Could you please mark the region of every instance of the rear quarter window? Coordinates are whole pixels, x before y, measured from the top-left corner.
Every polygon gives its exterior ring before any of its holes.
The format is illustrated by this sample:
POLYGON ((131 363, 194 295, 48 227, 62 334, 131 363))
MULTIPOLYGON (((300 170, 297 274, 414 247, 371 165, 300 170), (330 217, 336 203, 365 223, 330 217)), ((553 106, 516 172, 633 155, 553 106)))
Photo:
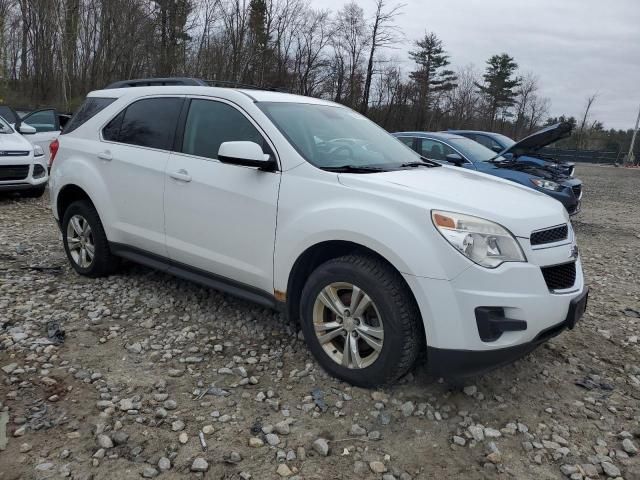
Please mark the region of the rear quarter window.
POLYGON ((62 134, 70 133, 86 122, 116 100, 115 98, 88 97, 79 109, 65 125, 62 134))

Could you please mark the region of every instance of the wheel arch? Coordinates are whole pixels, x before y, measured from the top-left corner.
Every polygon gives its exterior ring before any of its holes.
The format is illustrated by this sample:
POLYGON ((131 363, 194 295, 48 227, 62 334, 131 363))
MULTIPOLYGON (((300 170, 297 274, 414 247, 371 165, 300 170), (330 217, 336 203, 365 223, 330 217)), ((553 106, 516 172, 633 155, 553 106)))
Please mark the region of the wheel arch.
POLYGON ((95 205, 88 193, 78 185, 71 183, 62 187, 58 193, 56 200, 56 212, 61 223, 62 221, 64 213, 69 206, 76 201, 83 200, 87 200, 95 207, 95 205))
MULTIPOLYGON (((325 240, 310 246, 298 256, 291 269, 288 276, 285 308, 287 316, 298 323, 301 295, 306 279, 318 266, 329 260, 350 254, 360 254, 374 257, 382 261, 394 270, 416 304, 417 311, 420 312, 415 294, 404 278, 401 271, 390 261, 382 255, 374 250, 357 242, 342 240, 325 240)), ((424 327, 421 329, 424 335, 424 327)))

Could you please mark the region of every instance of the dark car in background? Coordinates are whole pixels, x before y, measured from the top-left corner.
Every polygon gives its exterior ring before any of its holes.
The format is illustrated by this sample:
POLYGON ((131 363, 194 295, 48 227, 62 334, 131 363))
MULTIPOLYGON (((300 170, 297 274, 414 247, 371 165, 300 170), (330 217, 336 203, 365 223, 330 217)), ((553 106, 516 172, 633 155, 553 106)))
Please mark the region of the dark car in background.
POLYGON ((512 158, 521 163, 526 163, 537 166, 556 169, 565 175, 570 177, 574 175, 575 163, 554 159, 540 152, 542 148, 571 135, 572 125, 566 122, 556 124, 546 127, 532 134, 517 142, 502 134, 490 132, 469 130, 448 130, 448 132, 469 138, 479 143, 506 158, 512 158))
POLYGON ((492 150, 469 138, 448 132, 433 133, 425 132, 399 132, 392 134, 398 139, 427 159, 442 163, 446 163, 500 177, 526 186, 548 195, 563 203, 570 216, 579 212, 582 193, 582 183, 579 179, 570 177, 559 170, 546 165, 537 165, 518 161, 512 157, 503 157, 492 150))

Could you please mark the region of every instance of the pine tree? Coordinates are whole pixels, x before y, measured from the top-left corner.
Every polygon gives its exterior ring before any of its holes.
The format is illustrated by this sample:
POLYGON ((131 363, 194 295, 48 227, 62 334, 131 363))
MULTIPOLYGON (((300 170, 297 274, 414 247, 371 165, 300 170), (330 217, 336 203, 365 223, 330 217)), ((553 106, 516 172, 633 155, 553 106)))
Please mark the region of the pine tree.
POLYGON ((497 114, 500 109, 504 110, 514 105, 517 94, 516 88, 521 85, 521 79, 515 75, 518 66, 513 57, 505 53, 499 55, 495 55, 489 58, 484 76, 484 84, 476 84, 479 92, 486 100, 489 123, 489 128, 493 129, 497 114))
POLYGON ((418 69, 410 73, 410 78, 415 82, 417 89, 417 98, 416 105, 417 111, 415 128, 419 130, 425 128, 425 114, 430 108, 431 97, 433 93, 451 90, 456 87, 457 78, 454 72, 445 68, 450 64, 441 40, 433 33, 427 33, 423 39, 415 43, 418 49, 409 52, 409 57, 417 64, 418 69))

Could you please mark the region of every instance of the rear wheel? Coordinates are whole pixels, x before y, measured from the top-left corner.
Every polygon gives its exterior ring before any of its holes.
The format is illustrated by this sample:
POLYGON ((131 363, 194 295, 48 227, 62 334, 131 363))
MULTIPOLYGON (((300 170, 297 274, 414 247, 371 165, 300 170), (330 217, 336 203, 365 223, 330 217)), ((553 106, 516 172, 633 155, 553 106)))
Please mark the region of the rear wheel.
POLYGON ((401 276, 390 266, 381 260, 372 256, 350 255, 328 261, 316 269, 309 278, 302 292, 301 305, 301 315, 302 327, 307 344, 319 363, 332 375, 358 386, 370 387, 392 383, 405 374, 413 365, 420 351, 422 337, 420 317, 415 302, 401 276))
POLYGON ((95 207, 87 200, 81 200, 73 203, 67 208, 63 216, 62 227, 63 241, 66 254, 73 268, 82 275, 93 277, 105 276, 115 271, 119 263, 119 259, 111 254, 103 227, 95 207))

